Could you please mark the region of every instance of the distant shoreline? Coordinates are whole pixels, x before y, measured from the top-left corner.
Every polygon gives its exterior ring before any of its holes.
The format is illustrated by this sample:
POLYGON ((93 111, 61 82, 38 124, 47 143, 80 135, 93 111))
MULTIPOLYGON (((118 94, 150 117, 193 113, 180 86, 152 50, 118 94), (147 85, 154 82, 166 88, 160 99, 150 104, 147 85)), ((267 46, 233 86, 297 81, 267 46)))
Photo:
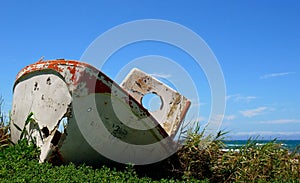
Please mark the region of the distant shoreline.
MULTIPOLYGON (((285 148, 286 148, 290 151, 294 151, 297 147, 300 147, 300 140, 277 140, 274 142, 281 144, 282 147, 285 148)), ((226 149, 237 149, 247 144, 248 140, 222 140, 225 144, 226 145, 226 149)), ((263 145, 269 142, 275 141, 273 140, 252 140, 254 139, 250 140, 254 142, 258 145, 263 145)), ((300 153, 300 148, 296 151, 300 153)))

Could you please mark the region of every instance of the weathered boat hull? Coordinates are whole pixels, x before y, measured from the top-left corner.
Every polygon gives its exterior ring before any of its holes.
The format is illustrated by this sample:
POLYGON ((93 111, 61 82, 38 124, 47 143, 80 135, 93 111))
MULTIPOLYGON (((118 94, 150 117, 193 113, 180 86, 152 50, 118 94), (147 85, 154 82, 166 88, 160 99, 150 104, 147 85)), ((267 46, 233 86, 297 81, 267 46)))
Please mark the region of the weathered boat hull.
POLYGON ((26 67, 18 75, 14 87, 14 91, 11 126, 11 138, 13 142, 17 142, 20 138, 23 128, 27 131, 26 138, 30 138, 35 139, 36 143, 41 149, 40 161, 57 161, 61 163, 65 163, 72 162, 77 164, 82 163, 94 165, 116 161, 120 163, 148 164, 145 160, 136 160, 141 157, 149 157, 153 156, 158 157, 163 153, 173 151, 174 145, 172 138, 176 132, 190 104, 186 98, 182 97, 182 101, 174 105, 178 114, 174 114, 174 110, 169 118, 162 118, 163 120, 170 119, 175 119, 175 126, 173 123, 171 129, 164 129, 163 126, 169 126, 170 121, 164 123, 158 120, 146 109, 141 104, 140 98, 135 98, 129 93, 100 71, 90 65, 81 62, 66 60, 55 60, 51 61, 41 61, 26 67), (25 122, 31 112, 33 113, 33 119, 27 126, 25 122), (144 148, 159 142, 159 148, 144 148), (64 121, 66 122, 64 130, 59 130, 59 127, 64 121), (136 148, 128 148, 133 145, 136 148), (136 154, 144 154, 140 157, 136 154), (121 157, 119 160, 113 157, 121 157))

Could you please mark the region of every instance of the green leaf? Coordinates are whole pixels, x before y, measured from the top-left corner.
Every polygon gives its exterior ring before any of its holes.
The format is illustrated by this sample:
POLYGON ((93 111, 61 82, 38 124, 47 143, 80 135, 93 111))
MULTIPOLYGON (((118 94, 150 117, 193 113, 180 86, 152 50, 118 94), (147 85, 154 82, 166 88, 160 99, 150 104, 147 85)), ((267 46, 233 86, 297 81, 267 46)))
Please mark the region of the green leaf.
POLYGON ((25 134, 28 135, 28 133, 25 127, 24 128, 20 136, 20 139, 24 139, 23 138, 25 134))
POLYGON ((22 130, 19 126, 14 123, 13 122, 14 126, 18 129, 16 130, 22 131, 22 130))
POLYGON ((30 112, 28 116, 27 117, 26 121, 25 122, 25 126, 29 124, 33 119, 32 120, 33 112, 30 112))

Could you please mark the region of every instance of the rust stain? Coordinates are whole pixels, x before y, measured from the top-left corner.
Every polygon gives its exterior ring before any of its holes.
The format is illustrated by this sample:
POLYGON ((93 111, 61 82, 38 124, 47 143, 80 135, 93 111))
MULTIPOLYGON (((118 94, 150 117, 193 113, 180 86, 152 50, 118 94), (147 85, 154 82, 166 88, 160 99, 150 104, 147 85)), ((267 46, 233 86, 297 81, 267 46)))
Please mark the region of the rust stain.
POLYGON ((71 76, 71 80, 73 81, 77 81, 75 80, 76 72, 76 67, 72 66, 68 66, 67 68, 70 72, 71 76))
MULTIPOLYGON (((169 118, 165 120, 165 123, 161 124, 156 120, 155 116, 142 106, 138 98, 134 95, 130 95, 131 91, 126 91, 107 76, 91 65, 73 60, 57 59, 59 60, 54 60, 44 61, 40 60, 33 64, 26 67, 19 72, 16 78, 16 81, 23 76, 32 72, 45 70, 49 69, 55 71, 62 76, 68 88, 68 92, 64 92, 72 95, 71 97, 78 93, 78 97, 96 93, 105 93, 115 95, 125 103, 127 103, 135 116, 141 119, 149 117, 155 126, 151 132, 158 138, 157 134, 161 135, 164 138, 170 136, 170 130, 175 131, 174 126, 176 127, 181 121, 189 107, 190 103, 189 101, 182 107, 180 103, 185 100, 179 93, 172 95, 173 99, 170 105, 171 110, 167 113, 163 114, 169 118), (173 116, 178 113, 178 108, 184 108, 183 113, 180 120, 178 115, 174 118, 173 116), (174 125, 174 121, 177 123, 174 125)), ((51 130, 50 133, 47 127, 43 130, 45 138, 54 133, 53 138, 51 142, 53 146, 53 151, 49 159, 49 161, 55 164, 60 164, 64 162, 64 151, 58 152, 67 133, 64 130, 64 134, 55 133, 57 129, 51 130)), ((146 93, 153 92, 155 93, 161 90, 156 91, 158 86, 164 86, 155 80, 149 75, 142 77, 135 77, 133 80, 137 81, 132 84, 130 90, 138 93, 140 98, 146 93)), ((113 126, 115 133, 121 135, 119 138, 125 138, 128 132, 120 127, 121 126, 113 126)), ((64 116, 72 117, 72 106, 70 105, 64 116)), ((46 84, 51 85, 52 81, 50 78, 46 79, 46 84)), ((104 106, 108 107, 110 103, 105 101, 104 106)), ((47 100, 43 94, 40 99, 47 100)), ((92 109, 88 108, 89 113, 92 109)), ((165 89, 168 93, 168 88, 165 89)), ((94 125, 93 120, 91 125, 94 125)), ((38 86, 36 86, 36 87, 38 91, 38 86)), ((66 105, 62 103, 61 105, 66 105)), ((109 121, 108 116, 107 119, 109 121)))
POLYGON ((96 72, 98 71, 97 69, 90 65, 86 63, 80 62, 73 60, 49 60, 47 61, 39 61, 31 65, 27 66, 23 69, 17 74, 16 80, 20 78, 22 76, 31 72, 36 71, 48 69, 52 69, 56 71, 61 73, 63 72, 63 68, 59 66, 61 66, 65 65, 70 67, 69 69, 70 73, 74 74, 76 73, 76 69, 74 68, 79 68, 77 67, 83 68, 87 67, 91 69, 96 72), (72 70, 71 68, 72 66, 72 70))
POLYGON ((183 112, 180 116, 181 119, 184 119, 189 108, 191 104, 191 102, 190 101, 186 101, 186 104, 183 109, 183 112))
POLYGON ((179 104, 181 100, 181 96, 177 94, 172 106, 169 113, 168 112, 168 117, 172 116, 176 110, 178 105, 179 104))
POLYGON ((154 116, 160 123, 163 128, 168 134, 170 136, 174 135, 178 129, 178 127, 181 123, 185 116, 190 105, 190 101, 182 95, 180 94, 150 75, 143 72, 138 69, 133 69, 130 73, 122 83, 123 88, 127 90, 136 100, 141 102, 142 98, 148 93, 152 93, 156 94, 161 97, 161 99, 164 103, 158 111, 150 112, 151 116, 154 116))
POLYGON ((48 162, 54 165, 59 166, 63 164, 64 163, 64 159, 60 152, 59 153, 59 149, 57 148, 55 148, 53 152, 52 150, 52 153, 49 158, 48 162))

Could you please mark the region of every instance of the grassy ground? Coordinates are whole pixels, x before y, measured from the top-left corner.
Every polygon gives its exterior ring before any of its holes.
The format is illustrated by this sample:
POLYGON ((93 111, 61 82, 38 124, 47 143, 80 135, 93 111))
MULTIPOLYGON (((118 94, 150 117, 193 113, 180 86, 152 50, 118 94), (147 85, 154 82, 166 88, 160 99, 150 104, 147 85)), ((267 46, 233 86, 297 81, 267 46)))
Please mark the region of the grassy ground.
POLYGON ((249 140, 247 144, 239 149, 239 152, 233 151, 224 152, 220 150, 225 147, 222 140, 224 136, 221 132, 215 137, 204 137, 202 132, 197 128, 193 131, 188 131, 185 137, 184 144, 175 155, 162 162, 148 166, 130 166, 118 168, 112 167, 93 168, 85 165, 77 166, 72 164, 57 166, 48 163, 38 164, 38 157, 39 151, 33 144, 29 145, 27 140, 22 140, 16 145, 9 144, 9 129, 5 121, 3 114, 0 109, 0 182, 296 182, 300 182, 300 155, 296 153, 291 153, 274 140, 264 145, 257 146, 255 140, 249 140))
MULTIPOLYGON (((28 145, 27 141, 23 140, 19 144, 2 149, 0 153, 0 182, 152 182, 153 180, 147 177, 139 178, 133 169, 128 167, 121 171, 117 171, 116 169, 112 169, 107 167, 103 167, 98 169, 94 169, 91 167, 83 165, 77 167, 72 164, 61 166, 54 166, 49 163, 39 164, 37 159, 39 152, 33 145, 29 146, 28 145)), ((172 180, 168 179, 161 179, 160 182, 175 182, 172 180)))
POLYGON ((204 148, 199 145, 200 140, 199 136, 194 134, 178 152, 178 153, 167 160, 155 165, 144 167, 136 167, 132 166, 117 169, 111 167, 93 168, 85 165, 77 166, 71 164, 67 165, 55 166, 49 163, 39 164, 37 159, 39 152, 37 148, 32 145, 28 145, 27 140, 21 140, 18 144, 2 147, 0 151, 0 182, 84 182, 299 182, 300 176, 299 154, 290 153, 274 141, 262 146, 256 146, 254 142, 250 141, 247 145, 241 148, 239 152, 223 152, 219 150, 222 142, 217 140, 210 143, 204 148))
POLYGON ((191 133, 186 143, 179 151, 179 158, 183 167, 185 177, 193 177, 199 180, 206 178, 210 180, 210 182, 300 182, 300 155, 297 153, 292 153, 287 149, 282 147, 280 142, 272 141, 263 145, 257 145, 256 140, 249 140, 247 144, 241 147, 238 152, 234 151, 223 152, 219 149, 223 148, 222 140, 217 138, 222 137, 222 135, 211 140, 213 141, 204 147, 203 144, 203 140, 205 141, 199 133, 191 133))

